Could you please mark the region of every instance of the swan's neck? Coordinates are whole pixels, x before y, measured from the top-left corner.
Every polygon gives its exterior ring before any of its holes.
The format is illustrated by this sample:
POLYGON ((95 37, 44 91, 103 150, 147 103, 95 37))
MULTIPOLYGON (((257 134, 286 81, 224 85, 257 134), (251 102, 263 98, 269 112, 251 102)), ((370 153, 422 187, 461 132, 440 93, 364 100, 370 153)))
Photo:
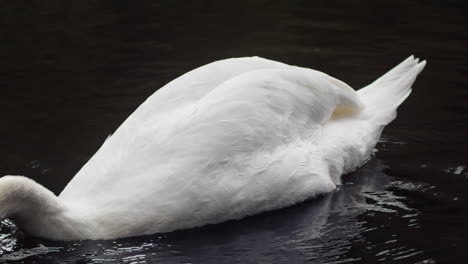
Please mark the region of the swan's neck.
POLYGON ((30 179, 20 176, 5 176, 0 179, 0 218, 9 218, 13 220, 21 230, 31 235, 56 240, 63 240, 78 239, 82 237, 86 225, 79 219, 70 216, 70 212, 53 193, 41 185, 30 179))

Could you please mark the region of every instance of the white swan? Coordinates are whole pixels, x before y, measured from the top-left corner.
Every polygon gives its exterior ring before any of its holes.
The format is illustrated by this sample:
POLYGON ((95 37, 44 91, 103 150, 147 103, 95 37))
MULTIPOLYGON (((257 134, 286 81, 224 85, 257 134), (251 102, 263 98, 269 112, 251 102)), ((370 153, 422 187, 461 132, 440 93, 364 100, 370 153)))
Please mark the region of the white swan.
POLYGON ((9 217, 23 230, 30 235, 56 240, 93 239, 110 239, 163 232, 221 222, 291 205, 333 190, 340 181, 341 175, 361 165, 371 154, 384 126, 396 117, 396 108, 409 95, 411 86, 424 64, 412 56, 370 85, 356 92, 346 84, 321 72, 255 57, 229 59, 215 62, 196 69, 174 80, 149 97, 117 130, 75 176, 58 197, 33 180, 20 176, 5 176, 0 179, 0 218, 9 217))

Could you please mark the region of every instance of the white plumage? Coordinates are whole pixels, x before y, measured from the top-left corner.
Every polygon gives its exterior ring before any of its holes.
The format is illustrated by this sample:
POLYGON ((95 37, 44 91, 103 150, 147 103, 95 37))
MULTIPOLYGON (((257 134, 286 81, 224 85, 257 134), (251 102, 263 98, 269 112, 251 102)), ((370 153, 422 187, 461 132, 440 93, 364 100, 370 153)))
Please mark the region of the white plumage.
POLYGON ((289 65, 256 57, 229 59, 215 62, 196 69, 174 80, 149 97, 117 130, 75 176, 57 198, 42 186, 24 177, 7 176, 0 179, 0 217, 10 217, 23 229, 32 235, 61 240, 80 239, 108 239, 170 231, 221 222, 291 205, 335 189, 343 174, 358 167, 370 156, 384 126, 396 116, 396 107, 409 95, 411 86, 419 72, 423 69, 425 62, 419 63, 412 56, 370 85, 356 92, 346 84, 321 72, 289 65), (15 197, 20 196, 27 198, 19 202, 15 197))

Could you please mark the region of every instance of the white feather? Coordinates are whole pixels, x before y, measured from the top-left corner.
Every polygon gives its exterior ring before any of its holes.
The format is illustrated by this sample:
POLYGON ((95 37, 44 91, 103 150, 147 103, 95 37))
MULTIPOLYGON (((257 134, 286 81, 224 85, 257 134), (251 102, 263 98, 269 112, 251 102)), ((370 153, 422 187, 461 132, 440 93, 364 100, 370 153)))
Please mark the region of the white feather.
MULTIPOLYGON (((40 222, 48 232, 36 232, 37 228, 25 227, 31 234, 54 239, 107 239, 163 232, 221 222, 291 205, 333 190, 340 181, 341 175, 359 166, 370 156, 384 126, 394 117, 396 108, 407 96, 411 85, 424 65, 410 58, 375 82, 357 93, 345 83, 318 71, 292 66, 260 58, 254 57, 217 61, 194 70, 171 82, 151 96, 126 120, 70 182, 58 197, 59 205, 54 216, 72 227, 48 228, 46 223, 40 222)), ((8 217, 8 209, 2 213, 8 217)), ((38 225, 33 223, 22 223, 26 225, 38 225)))

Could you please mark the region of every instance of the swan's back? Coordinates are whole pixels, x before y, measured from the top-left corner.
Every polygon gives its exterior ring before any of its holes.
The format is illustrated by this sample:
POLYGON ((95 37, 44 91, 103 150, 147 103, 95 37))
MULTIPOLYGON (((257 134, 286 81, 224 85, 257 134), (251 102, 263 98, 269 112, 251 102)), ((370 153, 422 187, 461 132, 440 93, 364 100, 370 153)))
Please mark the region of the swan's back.
MULTIPOLYGON (((161 147, 165 146, 169 149, 189 149, 190 144, 181 144, 178 136, 195 137, 203 137, 209 141, 214 137, 201 134, 206 126, 213 126, 209 134, 219 135, 223 131, 236 138, 237 133, 228 133, 231 128, 215 127, 222 122, 229 123, 244 131, 249 124, 243 125, 244 119, 251 120, 250 128, 260 124, 267 118, 291 118, 292 114, 300 113, 305 125, 313 126, 329 118, 338 100, 353 107, 359 105, 358 99, 353 90, 334 78, 316 71, 296 67, 260 58, 254 57, 217 61, 194 70, 174 80, 147 99, 118 129, 103 145, 100 149, 69 183, 60 196, 64 200, 68 198, 75 200, 78 196, 83 198, 87 196, 83 192, 89 189, 89 195, 103 192, 101 187, 112 183, 119 184, 126 176, 134 181, 140 166, 143 171, 152 171, 140 164, 148 162, 147 166, 162 166, 158 162, 165 159, 161 147), (310 91, 309 97, 304 97, 302 93, 310 91), (341 99, 335 95, 335 91, 340 91, 341 99), (269 109, 271 113, 260 113, 265 109, 269 109), (329 89, 325 86, 333 86, 339 89, 329 89), (237 118, 239 123, 234 123, 232 118, 237 118), (258 114, 258 120, 254 119, 253 114, 258 114), (299 81, 309 81, 304 85, 299 81), (268 91, 269 87, 278 91, 268 91), (267 108, 261 108, 263 103, 267 108), (312 96, 312 100, 306 101, 312 96)), ((298 133, 296 129, 283 128, 285 135, 298 133)), ((288 123, 287 126, 294 127, 295 123, 288 123)), ((192 150, 199 152, 199 147, 192 150)))

